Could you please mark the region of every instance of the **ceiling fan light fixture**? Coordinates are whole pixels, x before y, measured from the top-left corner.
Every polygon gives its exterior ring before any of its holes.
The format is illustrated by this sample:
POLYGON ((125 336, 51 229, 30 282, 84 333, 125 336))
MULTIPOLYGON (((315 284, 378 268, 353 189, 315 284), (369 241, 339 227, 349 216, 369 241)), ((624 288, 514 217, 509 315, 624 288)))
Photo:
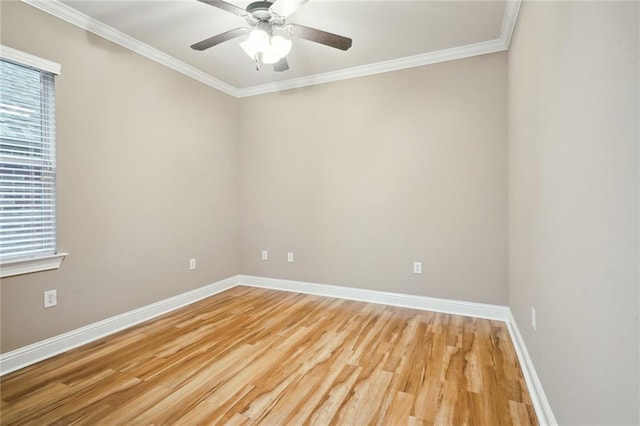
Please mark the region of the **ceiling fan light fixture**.
POLYGON ((260 56, 261 62, 265 64, 273 64, 277 62, 280 58, 277 54, 273 49, 271 49, 264 51, 260 56))
POLYGON ((292 45, 292 41, 288 39, 278 35, 271 37, 271 45, 272 49, 276 51, 280 58, 282 58, 288 55, 291 49, 292 45))
POLYGON ((280 59, 285 57, 291 51, 292 41, 278 35, 270 37, 264 30, 257 29, 251 32, 247 40, 239 44, 251 59, 259 58, 262 63, 271 64, 278 62, 280 59))
POLYGON ((257 54, 266 50, 270 45, 269 35, 265 31, 261 30, 253 30, 249 35, 248 39, 240 43, 240 45, 250 58, 255 58, 257 54))

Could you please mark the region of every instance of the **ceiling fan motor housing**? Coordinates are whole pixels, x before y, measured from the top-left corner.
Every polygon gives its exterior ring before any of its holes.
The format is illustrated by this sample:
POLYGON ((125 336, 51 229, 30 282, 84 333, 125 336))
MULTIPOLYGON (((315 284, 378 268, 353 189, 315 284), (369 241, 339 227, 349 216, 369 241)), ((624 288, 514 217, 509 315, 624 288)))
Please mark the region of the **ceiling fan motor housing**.
POLYGON ((264 20, 268 20, 273 16, 269 10, 273 3, 268 1, 259 1, 248 4, 246 11, 255 17, 255 18, 260 21, 264 20))

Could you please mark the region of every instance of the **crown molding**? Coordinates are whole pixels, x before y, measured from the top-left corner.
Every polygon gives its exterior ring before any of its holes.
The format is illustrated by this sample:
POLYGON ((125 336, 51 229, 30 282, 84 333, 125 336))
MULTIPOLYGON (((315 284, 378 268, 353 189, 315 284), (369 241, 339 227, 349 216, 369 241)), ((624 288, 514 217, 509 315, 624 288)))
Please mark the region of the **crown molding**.
POLYGON ((85 30, 95 34, 165 66, 232 96, 237 97, 236 88, 201 71, 173 57, 103 23, 80 12, 56 0, 21 0, 25 3, 85 30))
POLYGON ((504 13, 501 31, 500 39, 503 43, 505 47, 505 51, 509 49, 511 40, 515 27, 521 4, 521 0, 507 0, 504 13))
POLYGON ((522 0, 507 0, 501 29, 500 38, 493 40, 402 58, 331 72, 319 74, 278 82, 244 88, 237 88, 220 80, 103 23, 80 12, 56 0, 22 0, 23 2, 92 33, 104 38, 154 61, 234 97, 241 98, 283 91, 298 88, 411 68, 508 50, 522 0))
POLYGON ((337 81, 383 73, 449 61, 497 52, 506 50, 501 39, 488 41, 407 57, 331 72, 323 73, 280 82, 250 87, 245 89, 237 89, 237 96, 241 98, 276 92, 337 81))

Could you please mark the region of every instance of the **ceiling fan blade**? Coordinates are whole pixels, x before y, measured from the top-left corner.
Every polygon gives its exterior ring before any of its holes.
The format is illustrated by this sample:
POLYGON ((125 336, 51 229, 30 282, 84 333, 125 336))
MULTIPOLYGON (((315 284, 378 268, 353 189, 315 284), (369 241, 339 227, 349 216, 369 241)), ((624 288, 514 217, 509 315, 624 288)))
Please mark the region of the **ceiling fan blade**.
POLYGON ((192 45, 191 44, 191 48, 195 50, 202 51, 237 37, 241 36, 252 30, 249 28, 236 28, 209 38, 199 42, 192 45))
POLYGON ((288 61, 287 60, 285 56, 284 58, 282 58, 277 62, 273 64, 273 70, 277 72, 281 72, 285 71, 289 69, 288 61))
POLYGON ((284 18, 288 16, 295 11, 309 0, 276 0, 272 6, 269 9, 270 12, 284 18))
POLYGON ((287 24, 285 28, 290 35, 311 41, 325 45, 345 51, 349 49, 352 45, 352 39, 343 36, 304 26, 295 24, 287 24))
POLYGON ((244 17, 247 13, 245 9, 239 7, 221 0, 197 0, 203 3, 213 6, 231 13, 244 17))

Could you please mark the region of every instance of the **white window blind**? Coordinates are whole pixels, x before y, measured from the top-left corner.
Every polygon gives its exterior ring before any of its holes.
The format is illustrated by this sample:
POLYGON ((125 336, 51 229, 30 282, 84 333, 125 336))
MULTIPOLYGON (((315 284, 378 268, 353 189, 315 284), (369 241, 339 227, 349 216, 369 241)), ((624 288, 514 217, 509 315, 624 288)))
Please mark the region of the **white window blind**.
POLYGON ((55 145, 55 108, 54 77, 52 73, 20 65, 0 59, 0 262, 39 257, 56 254, 56 184, 55 145))

